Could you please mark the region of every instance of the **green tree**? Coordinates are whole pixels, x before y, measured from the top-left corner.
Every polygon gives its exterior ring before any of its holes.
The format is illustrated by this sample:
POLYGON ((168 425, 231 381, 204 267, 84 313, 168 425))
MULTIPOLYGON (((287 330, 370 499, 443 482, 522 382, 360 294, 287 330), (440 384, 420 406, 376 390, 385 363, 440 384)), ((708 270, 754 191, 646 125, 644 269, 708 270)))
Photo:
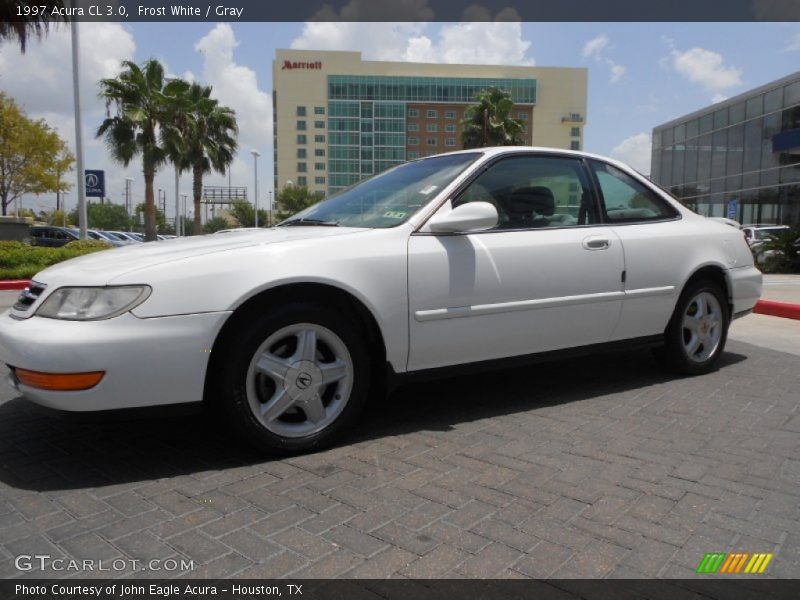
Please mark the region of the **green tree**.
POLYGON ((306 186, 286 186, 277 194, 278 216, 279 221, 284 220, 306 208, 315 204, 323 200, 325 195, 321 192, 310 192, 306 186))
POLYGON ((769 256, 763 260, 764 265, 760 265, 765 272, 794 273, 800 272, 800 228, 776 231, 761 244, 756 244, 752 249, 757 259, 763 257, 767 252, 769 256))
MULTIPOLYGON (((241 227, 255 227, 255 213, 253 205, 245 201, 237 201, 232 203, 230 210, 231 216, 234 217, 241 227)), ((260 226, 266 226, 268 223, 268 211, 262 209, 258 209, 258 217, 260 226)))
POLYGON ((97 137, 104 137, 112 158, 126 166, 137 156, 141 155, 145 186, 145 240, 156 241, 157 220, 154 193, 154 179, 157 171, 169 157, 164 140, 175 126, 171 119, 171 106, 175 100, 175 95, 167 88, 163 65, 153 58, 144 62, 141 67, 130 61, 123 61, 123 71, 114 78, 100 80, 100 95, 106 102, 108 116, 97 130, 97 137), (112 105, 116 113, 111 114, 112 105))
MULTIPOLYGON (((156 224, 157 232, 162 232, 166 226, 166 216, 163 210, 156 207, 155 211, 156 213, 156 224)), ((146 203, 139 203, 135 209, 135 217, 134 222, 138 224, 141 222, 141 215, 146 214, 146 203)))
POLYGON ((8 39, 16 40, 20 45, 21 52, 25 52, 28 38, 32 36, 40 38, 47 32, 50 24, 67 21, 67 18, 51 12, 53 8, 64 9, 64 0, 48 0, 44 3, 40 0, 3 0, 0 4, 0 41, 8 39), (17 6, 30 9, 28 15, 17 16, 17 6), (38 10, 45 5, 45 11, 38 10))
POLYGON ((524 143, 523 135, 525 130, 524 123, 511 117, 511 113, 514 105, 509 93, 494 87, 480 91, 476 96, 476 104, 468 108, 465 113, 465 118, 462 122, 462 145, 465 149, 489 146, 497 146, 520 145, 524 143))
MULTIPOLYGON (((131 224, 131 220, 127 213, 125 206, 117 204, 91 202, 87 204, 87 217, 92 229, 111 230, 127 230, 131 224)), ((69 212, 68 219, 72 222, 78 222, 77 208, 69 212)))
POLYGON ((193 230, 197 234, 204 230, 201 219, 202 181, 205 175, 213 171, 224 174, 233 160, 237 145, 238 126, 233 109, 219 105, 218 101, 211 97, 212 87, 178 80, 172 83, 174 94, 171 106, 172 117, 170 121, 174 126, 165 131, 169 156, 179 170, 188 170, 192 171, 193 187, 194 217, 193 230))
POLYGON ((221 216, 216 216, 207 220, 205 224, 202 228, 202 232, 207 233, 213 233, 217 231, 230 228, 230 224, 228 220, 221 216))
POLYGON ((2 214, 6 215, 10 204, 24 195, 54 192, 58 189, 64 191, 69 188, 60 179, 60 173, 71 168, 74 159, 57 133, 42 120, 30 120, 11 98, 0 92, 0 203, 2 214))

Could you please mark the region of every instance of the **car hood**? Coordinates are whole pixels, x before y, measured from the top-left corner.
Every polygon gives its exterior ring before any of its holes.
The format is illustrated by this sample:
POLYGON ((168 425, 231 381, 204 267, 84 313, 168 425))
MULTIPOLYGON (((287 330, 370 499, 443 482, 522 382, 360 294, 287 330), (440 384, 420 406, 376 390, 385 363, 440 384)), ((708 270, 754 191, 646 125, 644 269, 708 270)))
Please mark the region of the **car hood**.
POLYGON ((235 232, 180 238, 126 246, 97 252, 60 263, 46 269, 37 274, 34 279, 51 287, 66 285, 105 285, 113 279, 130 272, 166 263, 213 253, 224 252, 249 247, 314 238, 348 235, 369 230, 355 228, 302 226, 298 227, 276 227, 262 230, 235 232))

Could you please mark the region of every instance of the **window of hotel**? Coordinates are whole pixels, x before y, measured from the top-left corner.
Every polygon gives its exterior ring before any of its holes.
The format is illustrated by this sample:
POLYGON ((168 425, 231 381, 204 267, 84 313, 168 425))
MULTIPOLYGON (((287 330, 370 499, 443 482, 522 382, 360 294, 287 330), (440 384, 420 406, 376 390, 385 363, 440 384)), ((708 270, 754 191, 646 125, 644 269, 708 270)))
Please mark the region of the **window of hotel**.
POLYGON ((411 146, 415 146, 419 144, 419 138, 415 137, 409 137, 407 140, 408 145, 411 146))
POLYGON ((298 148, 297 151, 297 158, 304 159, 306 158, 306 149, 304 148, 298 148))
POLYGON ((306 135, 302 134, 298 134, 297 137, 297 144, 305 144, 307 143, 307 139, 306 135))
POLYGON ((300 172, 306 172, 307 170, 307 163, 303 162, 298 162, 297 165, 297 171, 300 172))
POLYGON ((306 130, 307 129, 307 125, 305 120, 298 120, 296 125, 296 129, 302 131, 306 130))
POLYGON ((419 110, 417 109, 409 109, 408 112, 408 117, 419 117, 419 110))
POLYGON ((576 140, 572 140, 570 143, 570 149, 573 150, 580 150, 580 142, 576 140))
POLYGON ((320 171, 324 171, 325 169, 325 163, 321 162, 317 162, 316 164, 315 162, 315 170, 320 171))
POLYGON ((445 118, 448 119, 455 119, 456 117, 456 112, 451 110, 447 110, 449 111, 445 111, 445 118))
POLYGON ((315 135, 314 138, 315 143, 325 143, 325 135, 315 135))
POLYGON ((434 133, 438 132, 438 124, 436 123, 428 123, 426 127, 426 131, 430 133, 434 133))
POLYGON ((317 106, 314 109, 314 114, 317 115, 324 115, 325 113, 325 107, 317 106))
POLYGON ((304 106, 297 106, 296 109, 296 116, 306 116, 306 107, 304 106))
POLYGON ((436 146, 438 142, 437 143, 437 138, 433 138, 429 137, 430 138, 427 138, 426 142, 428 146, 436 146))
POLYGON ((522 112, 518 113, 518 119, 522 121, 527 121, 528 119, 528 113, 526 112, 522 112))
POLYGON ((324 129, 325 127, 325 121, 319 120, 320 121, 315 121, 315 128, 318 129, 324 129))
POLYGON ((580 128, 578 127, 572 127, 571 130, 571 136, 574 137, 580 137, 580 128))
POLYGON ((316 157, 324 157, 325 155, 325 149, 320 148, 316 148, 314 152, 316 157))
POLYGON ((418 132, 419 130, 419 124, 415 123, 410 123, 408 126, 408 131, 411 132, 418 132))
POLYGON ((455 133, 456 131, 456 125, 454 124, 446 124, 445 127, 445 132, 450 133, 455 133))
POLYGON ((455 138, 446 138, 445 143, 446 146, 453 147, 456 145, 456 141, 455 138))
POLYGON ((297 179, 297 185, 300 187, 306 187, 307 185, 307 177, 303 176, 299 176, 297 179))
POLYGON ((315 179, 315 184, 322 185, 324 185, 326 180, 324 176, 316 176, 315 179))
POLYGON ((438 111, 436 110, 428 110, 427 113, 427 118, 434 118, 432 119, 438 118, 438 111))
POLYGON ((419 152, 417 151, 408 151, 407 155, 409 160, 419 158, 419 152))
POLYGON ((778 88, 766 93, 764 99, 764 113, 767 114, 781 109, 783 102, 783 88, 778 88))

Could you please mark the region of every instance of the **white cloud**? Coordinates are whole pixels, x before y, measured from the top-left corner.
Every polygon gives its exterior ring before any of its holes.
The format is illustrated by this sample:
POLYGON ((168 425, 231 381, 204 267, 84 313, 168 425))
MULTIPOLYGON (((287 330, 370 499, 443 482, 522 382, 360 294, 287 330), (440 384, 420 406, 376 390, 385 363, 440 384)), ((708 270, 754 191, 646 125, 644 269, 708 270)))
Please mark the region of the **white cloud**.
POLYGON ((651 138, 649 133, 642 132, 626 138, 611 150, 611 156, 629 165, 638 171, 644 174, 649 174, 651 166, 651 138))
POLYGON ((627 71, 626 67, 617 63, 607 56, 606 51, 611 48, 609 38, 606 34, 602 33, 596 36, 585 43, 582 52, 585 59, 593 58, 598 63, 604 64, 608 66, 610 71, 610 83, 617 83, 625 75, 627 71))
POLYGON ((673 47, 670 52, 669 59, 662 63, 673 68, 690 81, 702 85, 707 91, 718 94, 725 90, 742 84, 742 70, 733 66, 726 65, 723 56, 716 52, 697 47, 684 51, 680 51, 673 47))
POLYGON ((611 77, 610 82, 614 83, 618 82, 625 74, 627 70, 624 66, 617 64, 613 64, 611 67, 611 77))
POLYGON ((492 22, 468 22, 442 26, 436 36, 426 34, 429 25, 417 23, 337 23, 309 22, 304 24, 302 34, 290 43, 293 49, 360 50, 366 59, 423 62, 439 62, 453 64, 502 64, 531 65, 535 62, 528 54, 532 42, 523 39, 520 22, 492 22))
POLYGON ((603 51, 609 44, 609 39, 607 35, 603 34, 599 34, 599 35, 585 43, 582 53, 584 57, 588 58, 594 56, 600 56, 603 51))
POLYGON ((721 102, 722 102, 728 99, 728 96, 718 93, 713 96, 711 101, 715 104, 721 102))
MULTIPOLYGON (((267 190, 272 187, 271 165, 272 127, 272 108, 271 95, 260 88, 255 71, 235 62, 235 52, 238 42, 231 25, 218 24, 195 44, 195 50, 203 55, 203 67, 199 79, 202 83, 213 86, 213 95, 222 104, 235 109, 239 128, 239 152, 231 167, 231 180, 234 185, 246 185, 252 189, 253 177, 253 159, 250 155, 251 148, 261 151, 260 167, 260 206, 266 206, 267 190)), ((206 182, 213 185, 227 183, 227 176, 209 175, 206 182)))
POLYGON ((800 51, 800 33, 796 33, 790 40, 786 46, 785 51, 789 52, 800 51))

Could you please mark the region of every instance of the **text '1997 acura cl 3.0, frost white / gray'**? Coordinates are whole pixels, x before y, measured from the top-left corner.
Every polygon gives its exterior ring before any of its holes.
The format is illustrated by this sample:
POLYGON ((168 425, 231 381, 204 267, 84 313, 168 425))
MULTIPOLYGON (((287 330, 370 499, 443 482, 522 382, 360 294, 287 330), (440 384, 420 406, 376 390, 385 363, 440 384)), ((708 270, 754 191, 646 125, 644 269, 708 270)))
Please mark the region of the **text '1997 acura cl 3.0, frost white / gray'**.
POLYGON ((202 401, 223 416, 242 437, 271 452, 288 453, 312 450, 331 443, 353 424, 366 401, 405 376, 446 373, 455 366, 492 366, 630 344, 659 347, 659 359, 686 375, 711 371, 722 354, 730 321, 751 311, 761 294, 761 279, 741 230, 695 214, 633 170, 614 161, 577 152, 532 148, 507 147, 454 152, 404 163, 353 186, 271 228, 172 240, 107 250, 44 269, 0 321, 0 359, 10 367, 12 382, 24 397, 45 406, 71 411, 94 411, 202 401))

